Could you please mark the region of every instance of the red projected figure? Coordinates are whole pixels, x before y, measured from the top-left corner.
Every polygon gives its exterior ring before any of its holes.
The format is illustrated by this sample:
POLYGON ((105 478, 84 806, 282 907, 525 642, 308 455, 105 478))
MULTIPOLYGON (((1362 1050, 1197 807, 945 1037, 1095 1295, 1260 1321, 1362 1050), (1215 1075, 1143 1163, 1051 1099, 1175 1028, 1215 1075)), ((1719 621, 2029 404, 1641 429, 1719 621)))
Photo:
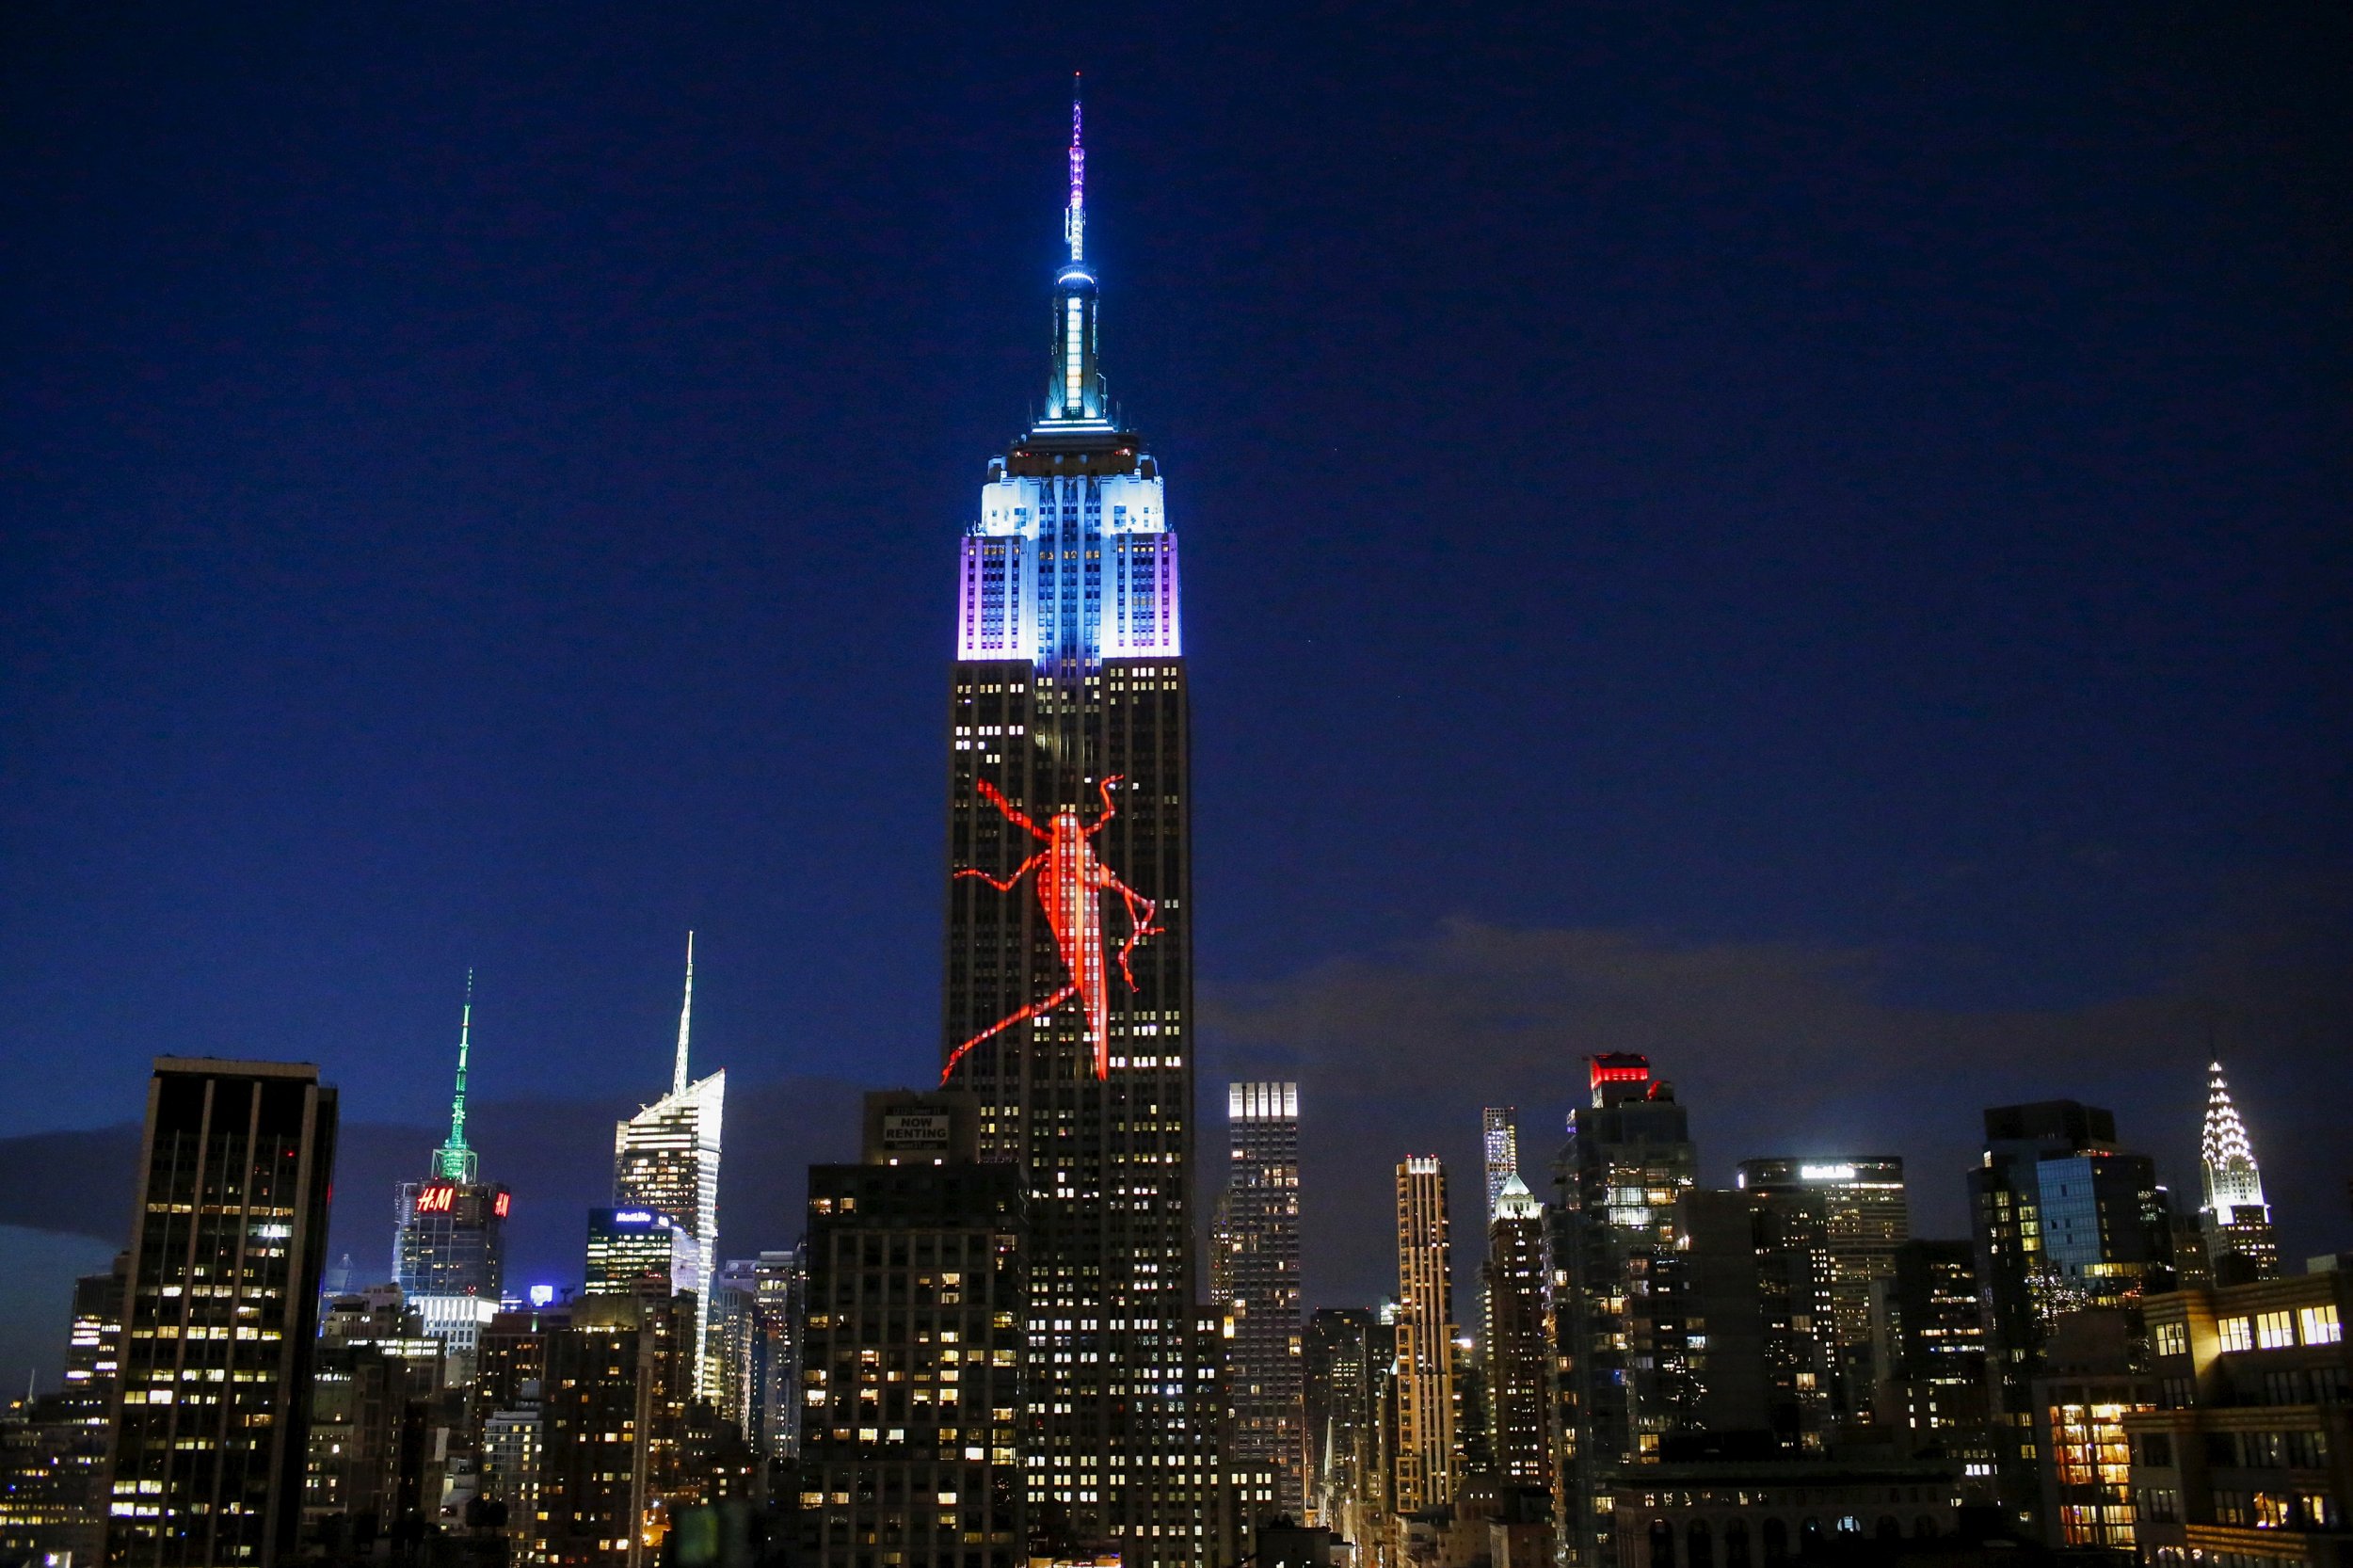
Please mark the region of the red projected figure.
POLYGON ((1124 900, 1132 927, 1115 960, 1131 991, 1136 989, 1128 957, 1144 938, 1160 932, 1152 923, 1156 904, 1128 888, 1095 856, 1090 840, 1116 813, 1110 791, 1124 776, 1113 776, 1100 783, 1104 810, 1093 825, 1082 825, 1075 808, 1056 811, 1048 829, 1042 829, 986 779, 977 781, 977 789, 1011 822, 1047 845, 1003 880, 973 869, 958 870, 954 875, 981 879, 1002 892, 1011 892, 1022 877, 1036 870, 1038 899, 1055 937, 1071 982, 1046 998, 1025 1006, 963 1043, 952 1054, 941 1074, 944 1085, 962 1058, 976 1046, 1021 1021, 1045 1015, 1077 996, 1084 1008, 1098 1080, 1108 1076, 1108 1004, 1100 892, 1109 888, 1124 900))

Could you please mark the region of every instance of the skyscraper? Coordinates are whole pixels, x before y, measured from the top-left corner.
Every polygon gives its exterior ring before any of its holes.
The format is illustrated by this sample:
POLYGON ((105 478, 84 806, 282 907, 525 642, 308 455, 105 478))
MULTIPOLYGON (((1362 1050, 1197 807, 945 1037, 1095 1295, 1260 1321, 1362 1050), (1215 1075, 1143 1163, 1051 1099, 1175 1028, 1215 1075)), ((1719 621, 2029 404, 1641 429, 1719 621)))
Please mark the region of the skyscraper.
POLYGON ((2229 1286, 2280 1276, 2279 1249, 2248 1132, 2226 1086, 2221 1064, 2216 1061, 2209 1067, 2209 1095, 2201 1141, 2202 1201, 2199 1218, 2207 1258, 2217 1283, 2229 1286))
POLYGON ((723 1373, 709 1352, 710 1288, 717 1269, 717 1198, 726 1070, 691 1081, 689 1066, 693 976, 693 933, 688 933, 686 974, 670 1092, 616 1126, 614 1194, 616 1209, 656 1211, 684 1230, 692 1241, 673 1262, 670 1289, 696 1296, 692 1357, 695 1391, 699 1397, 714 1398, 723 1373))
POLYGON ((1674 1207, 1695 1181, 1697 1161, 1685 1111, 1641 1054, 1607 1052, 1589 1059, 1589 1104, 1570 1112, 1567 1139, 1553 1167, 1558 1199, 1552 1217, 1556 1348, 1561 1363, 1555 1430, 1561 1454, 1561 1551, 1567 1562, 1609 1568, 1614 1536, 1608 1472, 1623 1464, 1657 1461, 1658 1444, 1678 1421, 1684 1401, 1679 1320, 1652 1287, 1657 1267, 1675 1245, 1674 1207))
POLYGON ((472 974, 469 971, 461 1021, 449 1138, 434 1153, 428 1176, 400 1183, 395 1203, 394 1281, 429 1333, 445 1340, 454 1356, 453 1381, 469 1382, 480 1328, 498 1308, 503 1285, 504 1230, 512 1198, 505 1185, 479 1181, 479 1156, 469 1144, 466 1131, 472 974))
POLYGON ((1553 1474, 1551 1437, 1551 1340, 1545 1309, 1548 1296, 1545 1209, 1514 1171, 1508 1176, 1489 1226, 1487 1259, 1482 1272, 1483 1330, 1492 1453, 1497 1470, 1508 1482, 1549 1488, 1553 1474))
POLYGON ((1400 1437, 1396 1456, 1395 1512, 1405 1514, 1443 1505, 1451 1501, 1455 1448, 1452 1287, 1446 1173, 1437 1157, 1412 1156, 1396 1166, 1400 1305, 1397 1352, 1400 1437))
POLYGON ((1022 1172, 1006 1162, 978 1163, 977 1109, 965 1095, 869 1095, 861 1163, 809 1168, 806 1388, 798 1467, 800 1560, 815 1568, 873 1568, 878 1561, 914 1568, 1008 1568, 1026 1560, 1024 1468, 1017 1440, 1020 1408, 1037 1396, 1024 1382, 1028 1307, 1024 1282, 1022 1172), (890 1135, 894 1126, 921 1128, 929 1146, 890 1135))
POLYGON ((1875 1378, 1870 1367, 1870 1301, 1873 1283, 1892 1277, 1896 1252, 1909 1238, 1909 1211, 1901 1157, 1889 1154, 1803 1158, 1778 1157, 1745 1160, 1737 1166, 1737 1186, 1766 1206, 1793 1199, 1818 1200, 1829 1311, 1811 1330, 1822 1349, 1821 1368, 1833 1382, 1823 1393, 1835 1399, 1838 1410, 1853 1416, 1869 1410, 1875 1378))
POLYGON ((1275 1470, 1278 1509, 1297 1518, 1304 1507, 1303 1370, 1299 1217, 1298 1092, 1295 1082, 1229 1084, 1227 1205, 1229 1302, 1234 1325, 1227 1350, 1228 1398, 1235 1420, 1231 1452, 1241 1462, 1269 1464, 1275 1470))
POLYGON ((1966 1480, 1976 1491, 1990 1492, 1994 1472, 1986 1337, 1972 1244, 1966 1240, 1913 1240, 1897 1250, 1892 1273, 1872 1286, 1874 1362, 1879 1377, 1874 1415, 1913 1452, 1934 1448, 1962 1462, 1966 1480))
POLYGON ((1485 1221, 1492 1224, 1499 1211, 1499 1203, 1507 1181, 1519 1174, 1515 1107, 1487 1107, 1482 1110, 1482 1149, 1485 1183, 1485 1221))
POLYGON ((1346 1532, 1361 1519, 1367 1480, 1374 1472, 1378 1445, 1373 1392, 1378 1368, 1373 1349, 1374 1313, 1361 1308, 1320 1308, 1310 1316, 1305 1336, 1305 1399, 1309 1472, 1309 1522, 1346 1532))
POLYGON ((148 1568, 237 1562, 264 1567, 293 1555, 300 1519, 312 1366, 337 1125, 337 1096, 309 1064, 158 1057, 151 1081, 127 1277, 107 1561, 148 1568))
POLYGON ((1064 261, 1054 280, 1050 368, 1042 415, 990 468, 962 548, 951 714, 943 1081, 979 1096, 984 1158, 1020 1163, 1028 1182, 1032 1374, 1025 1436, 1032 1518, 1045 1549, 1115 1544, 1128 1566, 1192 1560, 1209 1535, 1200 1481, 1217 1415, 1196 1377, 1191 932, 1186 673, 1182 657, 1176 554, 1157 463, 1113 415, 1099 370, 1097 279, 1084 250, 1083 156, 1074 104, 1064 261))
POLYGON ((2041 1457, 2034 1432, 2033 1380, 2043 1370, 2044 1347, 2060 1317, 2081 1307, 2123 1304, 2147 1288, 2169 1288, 2172 1229, 2167 1199, 2149 1157, 2118 1150, 2112 1112, 2065 1100, 1988 1109, 1984 1114, 1986 1144, 1980 1164, 1968 1172, 1975 1251, 1994 1371, 1995 1422, 2004 1438, 1998 1461, 2004 1504, 2027 1519, 2041 1509, 2041 1457))

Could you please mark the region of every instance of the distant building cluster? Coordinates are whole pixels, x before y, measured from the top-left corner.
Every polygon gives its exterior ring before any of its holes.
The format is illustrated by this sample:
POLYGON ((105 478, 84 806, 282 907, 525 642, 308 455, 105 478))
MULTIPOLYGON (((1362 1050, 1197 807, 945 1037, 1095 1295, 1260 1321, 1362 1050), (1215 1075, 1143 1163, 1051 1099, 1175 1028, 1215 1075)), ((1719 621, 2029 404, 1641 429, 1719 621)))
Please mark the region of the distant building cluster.
POLYGON ((868 1095, 856 1162, 813 1166, 797 1245, 727 1256, 718 1215, 726 1073, 692 1071, 693 936, 667 1091, 615 1128, 610 1200, 584 1215, 577 1288, 514 1288, 504 1241, 517 1196, 468 1138, 472 982, 460 1016, 449 1136, 395 1192, 382 1269, 327 1265, 339 1096, 307 1064, 163 1057, 153 1064, 128 1248, 74 1290, 65 1387, 12 1405, 0 1439, 0 1566, 373 1564, 584 1567, 767 1563, 856 1568, 1771 1568, 1809 1563, 2145 1562, 2185 1568, 2353 1564, 2353 1256, 2284 1273, 2251 1140, 2217 1064, 2209 1080, 2200 1202, 2180 1208, 2104 1110, 2064 1099, 1985 1110, 1966 1238, 1914 1237, 1902 1160, 1870 1152, 1742 1159, 1731 1188, 1705 1187, 1688 1110, 1645 1055, 1593 1054, 1557 1150, 1530 1183, 1513 1107, 1486 1108, 1470 1213, 1436 1154, 1394 1150, 1395 1294, 1376 1304, 1305 1309, 1301 1089, 1279 1080, 1228 1084, 1222 1156, 1196 1121, 1189 712, 1176 552, 1159 466, 1112 406, 1099 369, 1097 279, 1084 250, 1083 151, 1074 104, 1064 260, 1053 283, 1049 373, 1036 419, 990 467, 961 550, 947 740, 949 829, 940 1081, 868 1095), (1473 1304, 1458 1315, 1455 1218, 1476 1226, 1473 1304))

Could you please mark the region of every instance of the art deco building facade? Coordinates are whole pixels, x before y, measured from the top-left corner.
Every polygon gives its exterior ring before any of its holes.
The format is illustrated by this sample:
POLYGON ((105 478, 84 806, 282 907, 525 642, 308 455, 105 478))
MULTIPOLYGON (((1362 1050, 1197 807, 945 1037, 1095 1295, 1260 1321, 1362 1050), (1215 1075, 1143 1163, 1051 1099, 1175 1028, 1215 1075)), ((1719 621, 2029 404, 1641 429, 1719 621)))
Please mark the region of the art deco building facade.
POLYGON ((2202 1198, 2199 1220, 2207 1262, 2217 1283, 2229 1285, 2277 1277, 2281 1271, 2278 1245, 2249 1134, 2226 1085, 2220 1063, 2209 1067, 2209 1096, 2201 1143, 2202 1198))
POLYGON ((271 1563, 292 1557, 300 1520, 310 1385, 337 1124, 337 1096, 310 1064, 157 1058, 151 1081, 129 1260, 106 1552, 109 1563, 170 1568, 184 1564, 271 1563))
POLYGON ((1396 1166, 1396 1180, 1400 1306, 1397 1328, 1399 1438, 1395 1460, 1394 1511, 1402 1515, 1444 1505, 1452 1498, 1456 1437, 1452 1282, 1446 1172, 1436 1157, 1413 1156, 1396 1166))
POLYGON ((692 1362, 697 1395, 714 1396, 723 1372, 709 1351, 710 1288, 717 1268, 717 1205, 725 1086, 725 1069, 695 1081, 689 1072, 693 969, 693 936, 688 936, 686 976, 670 1092, 616 1127, 614 1201, 616 1210, 653 1209, 683 1229, 689 1239, 672 1266, 671 1289, 696 1297, 692 1362))
POLYGON ((1549 1489, 1555 1470, 1551 1436, 1553 1352, 1546 1311, 1548 1266, 1544 1208, 1514 1171, 1507 1176, 1489 1226, 1487 1258, 1482 1271, 1483 1335, 1493 1462, 1505 1481, 1549 1489))
POLYGON ((1226 1228, 1229 1248, 1225 1302, 1233 1323, 1226 1352, 1228 1395, 1233 1419, 1230 1451, 1241 1462, 1266 1465, 1276 1475, 1276 1507, 1296 1519, 1305 1506, 1299 1212, 1299 1108, 1297 1084, 1285 1081, 1229 1084, 1226 1228))
POLYGON ((1158 464, 1112 414, 1099 370, 1097 277, 1084 251, 1083 165, 1074 109, 1065 260, 1054 280, 1050 368, 1043 414, 991 467, 962 546, 951 712, 943 1081, 980 1097, 984 1158, 1019 1164, 1027 1179, 1033 1385, 1026 1409, 1032 1513, 1050 1551, 1115 1547, 1128 1565, 1193 1560, 1210 1534, 1201 1478, 1219 1413, 1195 1376, 1194 1146, 1187 707, 1176 547, 1158 464))

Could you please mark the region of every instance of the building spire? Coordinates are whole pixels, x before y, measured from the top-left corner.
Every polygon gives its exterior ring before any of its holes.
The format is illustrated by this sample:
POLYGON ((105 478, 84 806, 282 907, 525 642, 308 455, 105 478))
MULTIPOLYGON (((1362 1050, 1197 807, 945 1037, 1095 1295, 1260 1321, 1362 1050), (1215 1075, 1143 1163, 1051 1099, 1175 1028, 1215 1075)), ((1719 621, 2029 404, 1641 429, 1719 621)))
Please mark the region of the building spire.
POLYGON ((2201 1150, 2207 1208, 2217 1215, 2220 1224, 2229 1224, 2235 1208, 2265 1208, 2260 1176, 2247 1130, 2227 1088, 2220 1062, 2209 1064, 2209 1096, 2201 1136, 2201 1150))
POLYGON ((1082 144, 1082 114, 1080 72, 1074 72, 1071 141, 1068 152, 1069 193, 1065 219, 1065 231, 1069 260, 1075 263, 1083 261, 1084 204, 1084 155, 1082 144))
POLYGON ((690 930, 687 940, 685 984, 677 1044, 672 1094, 683 1096, 689 1085, 689 1050, 694 968, 693 963, 694 933, 690 930))
POLYGON ((474 973, 470 967, 467 975, 465 999, 461 1012, 461 1024, 449 1138, 436 1153, 435 1172, 443 1180, 472 1184, 478 1171, 478 1155, 469 1147, 465 1131, 470 1045, 471 1010, 474 973))

